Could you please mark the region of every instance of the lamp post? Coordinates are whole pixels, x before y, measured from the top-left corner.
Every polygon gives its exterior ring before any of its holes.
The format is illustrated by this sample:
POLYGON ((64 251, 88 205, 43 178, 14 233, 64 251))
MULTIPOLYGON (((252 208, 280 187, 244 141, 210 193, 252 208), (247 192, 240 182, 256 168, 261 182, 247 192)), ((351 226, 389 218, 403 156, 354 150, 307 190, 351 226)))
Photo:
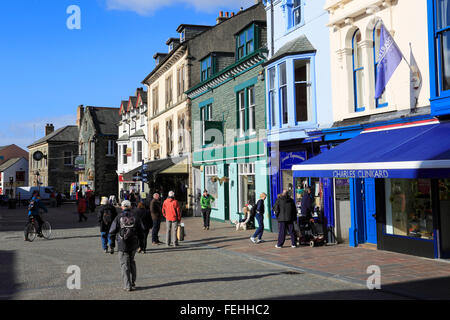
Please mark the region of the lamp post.
POLYGON ((36 174, 36 179, 38 187, 38 191, 40 195, 40 183, 39 178, 40 174, 39 171, 36 171, 35 176, 36 174))

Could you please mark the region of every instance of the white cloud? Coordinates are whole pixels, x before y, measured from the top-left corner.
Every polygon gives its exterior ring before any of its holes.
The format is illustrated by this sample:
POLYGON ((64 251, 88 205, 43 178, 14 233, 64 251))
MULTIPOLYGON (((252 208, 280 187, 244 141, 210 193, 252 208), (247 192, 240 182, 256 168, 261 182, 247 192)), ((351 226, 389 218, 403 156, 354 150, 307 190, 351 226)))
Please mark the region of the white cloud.
POLYGON ((255 0, 182 0, 106 0, 107 8, 111 10, 119 10, 134 11, 142 15, 146 15, 154 13, 157 10, 163 7, 172 6, 178 4, 183 4, 194 7, 196 10, 206 12, 212 12, 218 9, 229 9, 238 11, 240 7, 246 8, 254 4, 255 0))

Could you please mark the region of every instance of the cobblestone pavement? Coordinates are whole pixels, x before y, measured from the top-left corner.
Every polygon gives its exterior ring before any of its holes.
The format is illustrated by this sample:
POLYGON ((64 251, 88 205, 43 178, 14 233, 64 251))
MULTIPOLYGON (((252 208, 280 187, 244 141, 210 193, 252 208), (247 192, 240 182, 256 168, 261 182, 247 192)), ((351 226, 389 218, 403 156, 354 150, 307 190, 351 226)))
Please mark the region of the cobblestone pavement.
MULTIPOLYGON (((250 242, 251 230, 237 231, 228 223, 212 221, 211 230, 202 230, 200 218, 187 218, 183 220, 186 226, 186 238, 179 247, 151 246, 148 254, 137 254, 137 291, 128 293, 121 289, 119 261, 117 253, 113 255, 103 253, 100 244, 99 232, 94 214, 88 214, 88 222, 79 223, 74 205, 67 204, 60 208, 52 208, 43 218, 51 222, 54 230, 52 240, 37 239, 32 243, 23 241, 23 229, 26 215, 24 207, 14 210, 0 209, 0 299, 118 299, 195 300, 326 299, 389 299, 422 298, 417 294, 400 287, 395 290, 394 285, 385 281, 398 275, 405 276, 410 272, 401 268, 411 263, 411 272, 418 276, 423 268, 427 268, 431 281, 442 280, 449 272, 450 265, 442 262, 371 250, 350 248, 344 245, 311 248, 307 247, 274 249, 276 235, 266 232, 264 236, 267 242, 256 245, 250 242), (382 290, 368 290, 365 282, 368 277, 366 269, 369 264, 380 264, 382 273, 382 290), (81 268, 81 290, 69 290, 66 285, 69 275, 66 270, 72 264, 81 268), (384 291, 385 283, 391 287, 384 291)), ((163 222, 160 233, 163 241, 165 226, 163 222)), ((442 290, 435 282, 435 292, 442 290)), ((418 283, 415 287, 422 288, 425 283, 418 283)), ((410 284, 415 284, 407 277, 410 284)))

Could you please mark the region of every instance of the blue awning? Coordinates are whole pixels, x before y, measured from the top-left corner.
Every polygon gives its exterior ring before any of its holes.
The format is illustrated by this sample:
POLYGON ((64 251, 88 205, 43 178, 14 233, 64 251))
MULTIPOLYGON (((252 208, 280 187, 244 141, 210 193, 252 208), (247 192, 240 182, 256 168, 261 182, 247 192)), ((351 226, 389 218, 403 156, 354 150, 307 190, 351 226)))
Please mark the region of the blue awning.
POLYGON ((313 158, 293 167, 295 177, 323 177, 346 178, 450 178, 450 122, 440 122, 436 120, 429 120, 410 124, 370 129, 330 150, 313 158))

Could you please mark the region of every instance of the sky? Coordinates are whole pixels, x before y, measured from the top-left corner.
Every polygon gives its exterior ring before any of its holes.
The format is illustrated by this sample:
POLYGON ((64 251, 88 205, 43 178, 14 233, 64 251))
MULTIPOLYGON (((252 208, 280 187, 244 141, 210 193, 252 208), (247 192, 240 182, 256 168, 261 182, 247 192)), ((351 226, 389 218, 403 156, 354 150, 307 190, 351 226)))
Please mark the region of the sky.
POLYGON ((181 23, 190 24, 214 25, 219 11, 237 12, 241 7, 246 8, 254 4, 254 0, 32 0, 0 1, 0 145, 15 144, 27 150, 27 146, 44 136, 45 125, 52 122, 56 129, 66 125, 75 125, 77 105, 119 107, 121 101, 135 94, 136 87, 142 87, 141 82, 155 67, 153 56, 155 52, 167 52, 166 40, 171 37, 177 37, 176 29, 181 23), (73 10, 68 10, 74 5, 80 9, 79 29, 71 29, 67 26, 75 23, 73 10))

